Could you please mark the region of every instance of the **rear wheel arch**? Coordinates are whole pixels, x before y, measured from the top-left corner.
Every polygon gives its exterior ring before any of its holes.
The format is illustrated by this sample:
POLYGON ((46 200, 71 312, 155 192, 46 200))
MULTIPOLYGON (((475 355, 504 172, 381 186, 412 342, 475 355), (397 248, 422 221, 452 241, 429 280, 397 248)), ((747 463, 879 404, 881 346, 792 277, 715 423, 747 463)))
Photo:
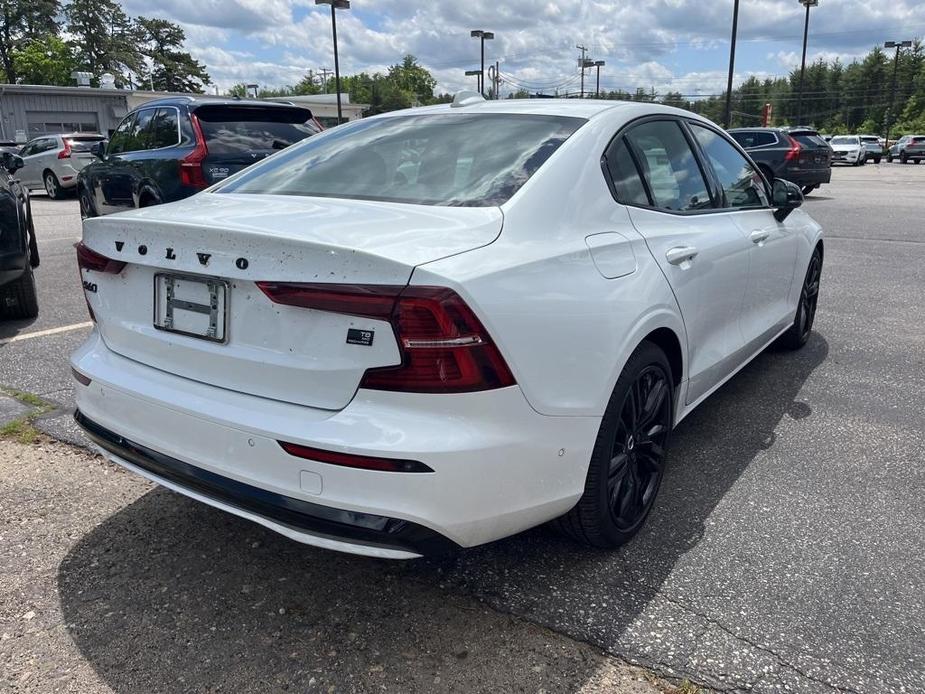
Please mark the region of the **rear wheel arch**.
POLYGON ((161 198, 155 190, 149 186, 143 186, 139 192, 138 205, 140 207, 145 207, 160 204, 161 202, 161 198))
POLYGON ((683 381, 684 365, 684 359, 680 339, 672 329, 667 327, 660 327, 647 334, 639 343, 650 342, 659 347, 666 356, 671 368, 673 384, 676 389, 683 381))

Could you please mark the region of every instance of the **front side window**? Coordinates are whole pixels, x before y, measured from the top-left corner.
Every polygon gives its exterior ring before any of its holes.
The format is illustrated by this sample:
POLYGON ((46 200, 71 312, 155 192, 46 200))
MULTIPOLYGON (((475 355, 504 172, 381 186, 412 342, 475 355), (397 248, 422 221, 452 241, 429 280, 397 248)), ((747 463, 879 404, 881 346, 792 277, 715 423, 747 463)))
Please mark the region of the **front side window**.
POLYGON ((712 202, 703 175, 678 122, 666 120, 649 122, 633 127, 625 137, 635 153, 655 206, 661 209, 672 211, 691 211, 712 208, 712 202))
POLYGON ((501 205, 511 197, 586 119, 532 114, 428 114, 357 120, 326 132, 249 169, 216 190, 220 192, 281 194, 377 200, 430 205, 482 207, 501 205))
POLYGON ((148 129, 155 113, 155 109, 143 109, 137 113, 136 117, 129 134, 127 141, 122 152, 130 152, 143 150, 148 148, 149 144, 149 134, 148 129))
POLYGON ((766 207, 768 202, 762 178, 749 161, 724 138, 713 130, 691 122, 690 127, 696 139, 714 172, 723 191, 726 207, 738 208, 759 207, 766 207))
POLYGON ((107 151, 107 155, 119 154, 123 152, 130 139, 130 134, 135 118, 135 114, 129 114, 117 127, 110 140, 107 151))

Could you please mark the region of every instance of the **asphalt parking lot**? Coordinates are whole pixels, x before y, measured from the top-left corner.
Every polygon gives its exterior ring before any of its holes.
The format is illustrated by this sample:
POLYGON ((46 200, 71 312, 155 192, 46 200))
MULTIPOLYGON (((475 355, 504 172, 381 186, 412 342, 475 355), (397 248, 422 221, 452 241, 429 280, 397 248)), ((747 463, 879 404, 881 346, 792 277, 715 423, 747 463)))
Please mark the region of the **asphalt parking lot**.
MULTIPOLYGON (((669 468, 655 510, 642 534, 619 553, 584 551, 543 527, 463 554, 451 562, 382 563, 302 547, 255 526, 146 484, 103 463, 41 466, 41 454, 14 481, 0 477, 1 532, 12 542, 4 552, 5 592, 0 613, 0 663, 54 662, 55 654, 39 637, 10 646, 30 631, 17 620, 29 609, 29 574, 53 587, 62 617, 40 628, 76 645, 78 660, 57 666, 53 688, 68 689, 68 674, 89 666, 97 682, 116 691, 254 690, 336 685, 339 691, 456 689, 587 690, 604 662, 593 648, 551 661, 548 649, 570 648, 558 633, 659 672, 725 690, 764 692, 925 692, 925 386, 925 324, 919 319, 925 287, 925 166, 885 164, 834 170, 832 182, 809 197, 804 206, 826 229, 825 263, 815 334, 800 353, 767 351, 698 409, 675 431, 669 468), (429 679, 415 680, 408 662, 423 660, 429 679), (497 634, 473 650, 478 635, 497 634), (472 679, 479 668, 497 678, 472 679)), ((0 384, 39 395, 59 408, 36 423, 52 437, 80 441, 68 417, 73 395, 66 358, 89 330, 71 246, 80 233, 76 201, 51 201, 37 194, 33 201, 43 266, 38 270, 41 316, 36 322, 0 324, 0 384)))

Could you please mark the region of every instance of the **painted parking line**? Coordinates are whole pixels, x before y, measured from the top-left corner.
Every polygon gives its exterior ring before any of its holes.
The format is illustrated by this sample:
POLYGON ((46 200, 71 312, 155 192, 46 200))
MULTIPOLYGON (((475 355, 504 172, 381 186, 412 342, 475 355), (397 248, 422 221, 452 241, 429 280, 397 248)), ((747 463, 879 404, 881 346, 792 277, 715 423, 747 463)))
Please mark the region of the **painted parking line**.
POLYGON ((0 339, 0 346, 29 339, 42 337, 76 330, 90 327, 94 324, 90 321, 79 323, 22 334, 17 335, 11 338, 0 339))

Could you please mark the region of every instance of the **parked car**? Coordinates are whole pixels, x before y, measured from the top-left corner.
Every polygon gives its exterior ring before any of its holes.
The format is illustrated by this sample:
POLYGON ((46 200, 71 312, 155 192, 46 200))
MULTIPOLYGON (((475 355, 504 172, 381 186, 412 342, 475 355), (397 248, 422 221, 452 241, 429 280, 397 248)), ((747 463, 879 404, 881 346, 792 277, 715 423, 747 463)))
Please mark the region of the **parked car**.
POLYGON ((39 266, 39 256, 32 219, 29 192, 14 177, 22 169, 23 161, 18 155, 3 151, 0 155, 0 319, 21 319, 34 318, 38 313, 38 302, 33 270, 39 266))
POLYGON ((83 170, 78 182, 81 215, 85 218, 173 201, 187 197, 288 146, 322 130, 308 109, 289 104, 241 99, 182 96, 147 102, 127 115, 116 129, 106 147, 97 150, 100 159, 83 170))
POLYGON ((469 91, 450 104, 393 112, 346 124, 311 138, 182 202, 85 221, 77 260, 96 327, 70 360, 78 380, 76 421, 109 459, 184 494, 313 545, 366 555, 405 558, 478 545, 551 520, 580 541, 600 548, 621 545, 637 532, 656 500, 672 427, 771 342, 797 349, 808 341, 816 310, 823 254, 820 226, 799 208, 804 197, 794 183, 762 177, 744 151, 721 128, 693 113, 652 103, 569 100, 487 101, 469 91))
POLYGON ((845 163, 855 166, 860 166, 865 164, 868 157, 867 149, 863 146, 858 135, 842 135, 833 137, 829 144, 833 151, 832 163, 845 163))
POLYGON ((894 159, 898 159, 902 164, 912 161, 917 164, 923 159, 925 159, 925 136, 919 135, 908 135, 900 138, 889 150, 887 156, 887 161, 891 163, 894 159))
POLYGON ((864 135, 860 135, 860 140, 862 145, 866 151, 866 158, 873 161, 875 164, 879 164, 883 155, 883 147, 881 143, 882 138, 876 136, 864 135))
POLYGON ((12 140, 0 140, 0 154, 4 153, 8 153, 18 155, 22 146, 16 142, 12 140))
POLYGON ((789 130, 781 128, 736 128, 729 131, 730 135, 745 149, 769 181, 779 178, 791 181, 801 187, 804 194, 808 194, 824 183, 829 183, 831 179, 831 149, 818 133, 809 129, 801 129, 789 130))
POLYGON ((18 154, 23 158, 24 165, 19 175, 23 185, 32 189, 43 189, 53 199, 60 199, 76 186, 79 171, 96 159, 90 149, 97 143, 105 139, 103 135, 91 133, 73 133, 44 135, 31 140, 24 145, 18 154))

